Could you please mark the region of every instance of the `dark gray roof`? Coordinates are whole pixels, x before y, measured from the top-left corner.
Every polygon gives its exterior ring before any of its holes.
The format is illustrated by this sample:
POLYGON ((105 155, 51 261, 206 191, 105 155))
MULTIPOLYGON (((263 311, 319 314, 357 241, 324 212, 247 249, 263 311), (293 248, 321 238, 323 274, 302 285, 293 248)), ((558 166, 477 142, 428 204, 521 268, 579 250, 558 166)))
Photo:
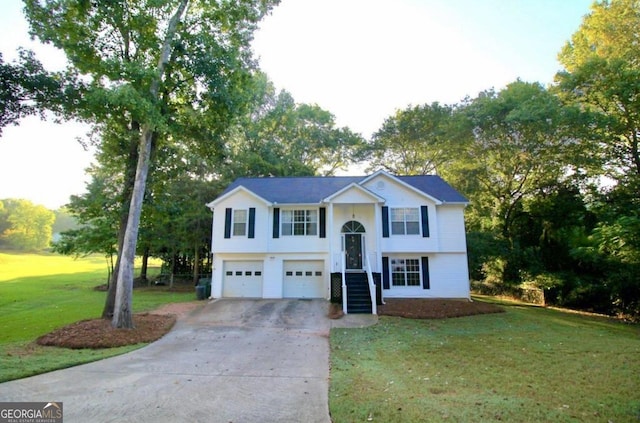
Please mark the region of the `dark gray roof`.
MULTIPOLYGON (((222 196, 241 186, 270 202, 281 204, 313 204, 318 203, 352 183, 359 183, 370 176, 338 176, 336 177, 274 177, 252 178, 240 178, 231 183, 221 195, 222 196)), ((434 175, 422 175, 420 176, 396 176, 399 180, 443 202, 465 203, 469 201, 438 176, 434 175)))

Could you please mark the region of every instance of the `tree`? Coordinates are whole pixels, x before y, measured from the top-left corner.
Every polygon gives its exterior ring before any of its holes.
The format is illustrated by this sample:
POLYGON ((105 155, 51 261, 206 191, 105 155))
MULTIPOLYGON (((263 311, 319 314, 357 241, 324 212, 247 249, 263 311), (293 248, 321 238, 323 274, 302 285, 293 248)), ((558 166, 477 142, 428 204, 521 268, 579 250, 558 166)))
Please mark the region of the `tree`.
POLYGON ((370 159, 370 170, 382 168, 394 174, 411 175, 419 175, 437 173, 456 157, 456 152, 464 138, 460 136, 461 122, 454 124, 454 107, 437 103, 409 107, 403 110, 398 110, 395 114, 384 121, 382 128, 373 135, 372 140, 360 154, 370 159))
POLYGON ((361 136, 344 127, 336 127, 334 115, 316 105, 302 104, 296 103, 290 93, 283 91, 277 93, 265 74, 257 74, 252 87, 253 99, 252 108, 235 127, 226 149, 226 165, 230 180, 238 176, 271 176, 332 175, 339 169, 344 169, 355 160, 355 153, 364 142, 361 136))
POLYGON ((76 96, 72 94, 73 84, 67 85, 74 79, 70 79, 62 73, 53 73, 47 72, 32 51, 20 50, 18 61, 11 63, 5 63, 0 53, 0 136, 4 127, 10 124, 17 124, 20 119, 26 116, 38 114, 43 117, 46 108, 59 111, 65 94, 69 96, 69 101, 73 101, 76 96))
POLYGON ((636 0, 613 0, 594 3, 590 14, 585 17, 580 27, 559 54, 559 59, 565 70, 557 75, 559 86, 559 92, 565 100, 579 104, 584 109, 600 115, 600 121, 590 129, 599 135, 599 147, 595 152, 599 155, 606 174, 622 183, 634 183, 637 189, 640 176, 640 65, 637 59, 640 55, 640 2, 636 0))
POLYGON ((113 320, 113 327, 131 327, 131 291, 133 279, 133 264, 145 187, 153 148, 164 142, 173 142, 182 135, 178 130, 185 122, 202 128, 209 136, 199 142, 208 143, 216 131, 225 128, 244 102, 243 89, 252 66, 249 43, 256 24, 275 2, 258 0, 239 3, 210 1, 191 4, 188 0, 160 2, 138 1, 122 2, 100 1, 44 1, 26 0, 26 11, 33 35, 64 50, 74 68, 91 79, 90 88, 78 113, 99 123, 108 122, 111 117, 120 116, 119 122, 125 122, 131 134, 123 134, 125 140, 137 139, 135 176, 122 247, 113 320))
POLYGON ((112 277, 115 270, 113 256, 117 253, 120 210, 120 192, 122 185, 119 172, 114 172, 113 168, 100 165, 104 161, 105 155, 99 150, 96 155, 97 164, 90 167, 88 171, 93 177, 87 185, 85 194, 71 196, 70 202, 65 208, 71 214, 79 225, 79 227, 70 228, 60 234, 60 239, 53 244, 54 251, 62 254, 80 256, 92 254, 103 254, 107 260, 108 268, 107 286, 111 291, 112 277))
POLYGON ((519 232, 516 227, 516 218, 525 210, 524 202, 557 186, 571 168, 570 154, 578 143, 568 126, 568 108, 563 107, 559 100, 539 84, 515 81, 499 92, 485 91, 463 108, 463 112, 469 121, 473 139, 462 152, 448 173, 454 185, 459 187, 470 199, 469 228, 474 231, 490 231, 507 243, 507 251, 501 254, 499 270, 502 281, 518 282, 522 262, 524 258, 517 242, 519 232))
POLYGON ((589 128, 596 141, 591 151, 601 165, 599 169, 592 169, 592 176, 605 175, 614 180, 614 187, 600 187, 600 192, 593 195, 591 207, 597 214, 599 222, 584 244, 575 249, 578 258, 599 270, 599 294, 604 293, 609 298, 608 307, 614 306, 625 312, 638 313, 640 309, 640 283, 637 276, 640 266, 640 227, 638 223, 638 210, 640 206, 640 61, 640 2, 636 0, 607 0, 593 4, 590 13, 559 54, 559 60, 565 69, 556 76, 558 92, 565 102, 575 104, 597 117, 589 128))
POLYGON ((27 200, 19 199, 7 199, 0 202, 3 206, 0 210, 0 228, 2 228, 2 232, 0 232, 0 242, 11 248, 26 250, 40 250, 49 246, 52 236, 52 228, 55 218, 54 213, 43 206, 36 205, 27 200))

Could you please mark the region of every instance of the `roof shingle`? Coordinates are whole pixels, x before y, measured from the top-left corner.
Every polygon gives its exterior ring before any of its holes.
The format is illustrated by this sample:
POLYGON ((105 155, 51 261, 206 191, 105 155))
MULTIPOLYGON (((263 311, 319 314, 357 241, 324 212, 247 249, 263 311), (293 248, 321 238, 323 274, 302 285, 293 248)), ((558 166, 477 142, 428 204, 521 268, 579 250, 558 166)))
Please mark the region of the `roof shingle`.
MULTIPOLYGON (((334 177, 274 177, 252 178, 240 178, 231 183, 221 195, 223 196, 241 186, 272 203, 283 204, 316 204, 338 191, 352 183, 359 183, 369 176, 336 176, 334 177)), ((437 175, 421 175, 419 176, 392 176, 420 191, 446 203, 465 203, 469 201, 437 175)))

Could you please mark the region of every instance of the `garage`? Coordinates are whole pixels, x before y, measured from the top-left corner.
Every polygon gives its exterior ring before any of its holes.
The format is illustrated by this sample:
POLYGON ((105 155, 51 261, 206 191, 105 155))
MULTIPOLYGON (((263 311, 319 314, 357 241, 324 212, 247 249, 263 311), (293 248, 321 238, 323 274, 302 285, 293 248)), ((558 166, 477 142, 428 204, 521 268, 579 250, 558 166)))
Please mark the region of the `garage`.
POLYGON ((263 261, 224 261, 224 276, 222 296, 227 298, 231 297, 244 298, 262 298, 263 270, 263 261))
POLYGON ((290 260, 284 262, 284 276, 283 297, 288 298, 325 298, 325 286, 324 261, 320 260, 310 261, 296 261, 290 260))

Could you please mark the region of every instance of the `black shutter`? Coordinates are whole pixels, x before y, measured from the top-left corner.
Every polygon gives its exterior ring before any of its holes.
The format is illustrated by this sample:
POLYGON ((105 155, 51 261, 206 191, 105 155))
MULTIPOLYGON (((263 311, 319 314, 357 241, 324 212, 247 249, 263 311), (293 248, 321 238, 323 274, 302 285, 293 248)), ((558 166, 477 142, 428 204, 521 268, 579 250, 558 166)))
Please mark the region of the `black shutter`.
POLYGON ((390 284, 389 263, 389 258, 387 257, 382 257, 382 273, 383 285, 383 289, 390 289, 390 284))
POLYGON ((320 209, 319 207, 319 226, 320 224, 319 233, 319 237, 322 238, 326 238, 326 209, 325 207, 321 207, 320 209))
POLYGON ((421 210, 422 230, 422 236, 425 237, 430 237, 429 228, 428 207, 426 206, 421 206, 421 210))
POLYGON ((385 239, 389 237, 389 210, 387 206, 383 206, 382 209, 382 235, 385 239))
POLYGON ((230 208, 226 208, 225 211, 225 223, 224 234, 224 238, 230 238, 231 236, 231 229, 232 213, 232 209, 230 208))
POLYGON ((280 215, 280 209, 278 208, 274 208, 273 211, 273 238, 279 238, 280 215))
POLYGON ((430 289, 429 268, 429 266, 428 257, 421 257, 422 267, 422 288, 425 289, 430 289))
POLYGON ((249 208, 249 212, 248 225, 249 225, 248 230, 248 238, 255 238, 255 208, 249 208))

